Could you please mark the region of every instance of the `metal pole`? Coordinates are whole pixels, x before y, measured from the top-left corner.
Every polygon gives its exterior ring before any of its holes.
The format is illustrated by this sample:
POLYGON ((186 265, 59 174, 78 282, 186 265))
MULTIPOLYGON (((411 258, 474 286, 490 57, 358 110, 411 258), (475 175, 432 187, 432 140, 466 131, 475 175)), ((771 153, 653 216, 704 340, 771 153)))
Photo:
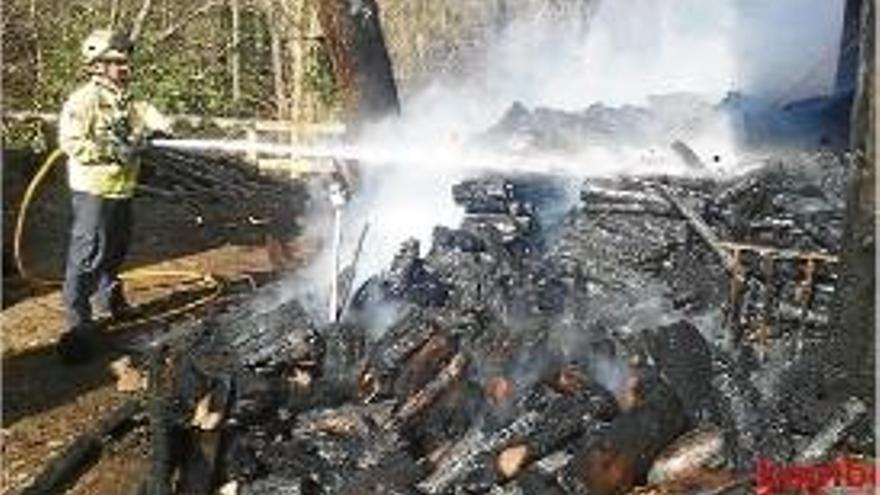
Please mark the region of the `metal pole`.
POLYGON ((341 218, 342 210, 341 206, 334 206, 334 227, 332 251, 332 264, 331 283, 329 309, 329 320, 332 324, 337 318, 338 298, 339 255, 341 239, 341 218))
POLYGON ((329 194, 329 198, 334 210, 334 227, 332 245, 332 263, 331 284, 329 303, 329 321, 332 323, 337 321, 339 292, 338 282, 339 276, 340 252, 342 220, 342 209, 346 202, 346 194, 342 185, 337 182, 330 183, 329 194))

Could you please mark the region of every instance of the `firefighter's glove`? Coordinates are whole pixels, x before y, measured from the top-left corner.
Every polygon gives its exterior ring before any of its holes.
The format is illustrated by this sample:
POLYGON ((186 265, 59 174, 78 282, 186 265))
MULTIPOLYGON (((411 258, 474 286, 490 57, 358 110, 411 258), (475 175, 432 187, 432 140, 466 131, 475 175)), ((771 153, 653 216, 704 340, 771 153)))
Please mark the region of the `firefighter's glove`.
POLYGON ((131 135, 131 128, 129 120, 124 110, 121 109, 114 113, 109 128, 109 138, 112 154, 116 161, 125 164, 130 163, 135 157, 136 153, 134 141, 131 135))
POLYGON ((116 161, 123 164, 127 164, 133 161, 137 154, 134 144, 125 139, 120 138, 114 135, 113 139, 111 141, 111 147, 112 153, 116 161))
POLYGON ((150 141, 157 140, 164 140, 173 138, 173 134, 169 132, 162 130, 152 130, 147 136, 145 141, 146 141, 145 145, 148 146, 150 141))
POLYGON ((131 136, 127 138, 116 136, 114 135, 111 144, 114 156, 120 163, 127 164, 135 160, 146 150, 148 143, 144 137, 140 136, 131 136))
POLYGON ((120 163, 127 164, 135 160, 143 152, 146 147, 146 141, 141 138, 132 137, 128 139, 114 139, 111 144, 114 156, 120 163))

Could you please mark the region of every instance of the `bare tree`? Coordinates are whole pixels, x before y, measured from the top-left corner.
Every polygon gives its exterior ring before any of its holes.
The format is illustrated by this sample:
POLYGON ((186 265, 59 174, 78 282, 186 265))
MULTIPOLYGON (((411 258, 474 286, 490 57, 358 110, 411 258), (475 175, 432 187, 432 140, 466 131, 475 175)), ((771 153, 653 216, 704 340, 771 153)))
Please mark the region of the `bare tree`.
POLYGON ((275 10, 272 0, 265 0, 263 7, 268 20, 268 29, 270 37, 271 62, 272 66, 273 82, 275 97, 276 116, 280 119, 284 119, 289 115, 287 99, 287 89, 285 83, 284 40, 284 19, 275 10))
POLYGON ((306 66, 306 60, 308 38, 310 6, 308 0, 300 0, 295 2, 287 14, 291 19, 292 27, 292 37, 290 41, 292 64, 291 74, 292 78, 291 97, 291 119, 295 122, 301 122, 311 119, 306 110, 305 76, 306 66))

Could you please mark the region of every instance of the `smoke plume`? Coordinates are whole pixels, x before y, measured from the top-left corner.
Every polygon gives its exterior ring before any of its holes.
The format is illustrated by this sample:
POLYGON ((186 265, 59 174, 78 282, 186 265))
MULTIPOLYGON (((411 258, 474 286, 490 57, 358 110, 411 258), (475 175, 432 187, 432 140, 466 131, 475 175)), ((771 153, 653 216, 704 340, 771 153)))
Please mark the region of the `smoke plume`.
MULTIPOLYGON (((514 101, 531 108, 542 106, 575 112, 599 101, 607 105, 646 105, 653 94, 690 93, 713 105, 734 90, 774 99, 790 99, 827 92, 833 79, 844 0, 604 0, 592 9, 581 9, 590 17, 554 16, 550 7, 528 18, 514 19, 499 33, 469 77, 452 80, 441 78, 403 104, 403 115, 397 121, 380 123, 365 132, 356 148, 375 151, 373 160, 361 160, 361 180, 358 196, 345 208, 343 262, 349 259, 361 228, 367 223, 371 226, 360 260, 355 285, 387 266, 400 243, 411 236, 421 240, 423 252, 429 246, 431 230, 437 225, 456 226, 463 214, 451 201, 450 188, 457 180, 486 171, 551 173, 575 177, 643 173, 682 173, 682 168, 668 155, 668 142, 650 149, 588 147, 564 156, 519 157, 514 150, 487 150, 473 147, 471 137, 495 123, 514 101)), ((722 117, 687 136, 698 155, 725 155, 727 163, 735 163, 737 151, 729 124, 722 117)), ((308 279, 319 294, 326 294, 330 277, 330 253, 325 251, 296 283, 308 279)), ((323 247, 328 247, 332 227, 325 221, 318 236, 323 247)))

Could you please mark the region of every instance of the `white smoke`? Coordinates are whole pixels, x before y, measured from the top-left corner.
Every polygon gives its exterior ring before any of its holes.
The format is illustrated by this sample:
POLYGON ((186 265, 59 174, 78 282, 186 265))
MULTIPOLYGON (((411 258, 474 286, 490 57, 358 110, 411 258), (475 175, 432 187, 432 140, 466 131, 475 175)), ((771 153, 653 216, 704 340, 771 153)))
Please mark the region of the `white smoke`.
POLYGON ((488 49, 487 66, 474 69, 475 77, 466 81, 440 81, 405 105, 406 128, 448 132, 474 132, 491 125, 512 102, 576 111, 600 101, 610 105, 645 104, 649 95, 683 92, 695 93, 715 102, 734 89, 756 95, 792 99, 827 93, 833 80, 843 18, 844 0, 600 0, 593 19, 560 19, 550 15, 515 20, 488 49))
MULTIPOLYGON (((598 101, 610 105, 647 105, 652 95, 690 92, 713 104, 734 90, 776 98, 807 96, 827 91, 833 76, 842 21, 843 0, 603 0, 590 20, 544 15, 513 21, 488 48, 484 67, 475 67, 472 76, 451 81, 440 79, 404 103, 402 118, 370 128, 356 146, 381 152, 374 155, 382 162, 363 160, 360 194, 345 210, 345 253, 350 253, 362 226, 369 221, 370 231, 358 268, 357 284, 387 266, 400 243, 413 236, 421 241, 423 253, 430 244, 430 233, 435 225, 457 226, 463 213, 452 203, 450 189, 453 183, 487 168, 564 174, 576 177, 651 172, 680 173, 684 171, 665 147, 646 149, 585 148, 573 155, 532 158, 491 154, 467 148, 468 138, 494 124, 513 102, 577 112, 598 101)), ((729 123, 721 118, 686 136, 699 157, 724 156, 727 164, 736 162, 736 151, 729 123)), ((328 256, 312 267, 323 289, 329 288, 328 256)), ((332 229, 326 222, 322 228, 329 235, 332 229)))
POLYGON ((738 69, 737 88, 749 93, 767 97, 779 101, 788 101, 828 93, 832 90, 843 27, 844 0, 739 0, 734 2, 736 6, 732 44, 738 69))

